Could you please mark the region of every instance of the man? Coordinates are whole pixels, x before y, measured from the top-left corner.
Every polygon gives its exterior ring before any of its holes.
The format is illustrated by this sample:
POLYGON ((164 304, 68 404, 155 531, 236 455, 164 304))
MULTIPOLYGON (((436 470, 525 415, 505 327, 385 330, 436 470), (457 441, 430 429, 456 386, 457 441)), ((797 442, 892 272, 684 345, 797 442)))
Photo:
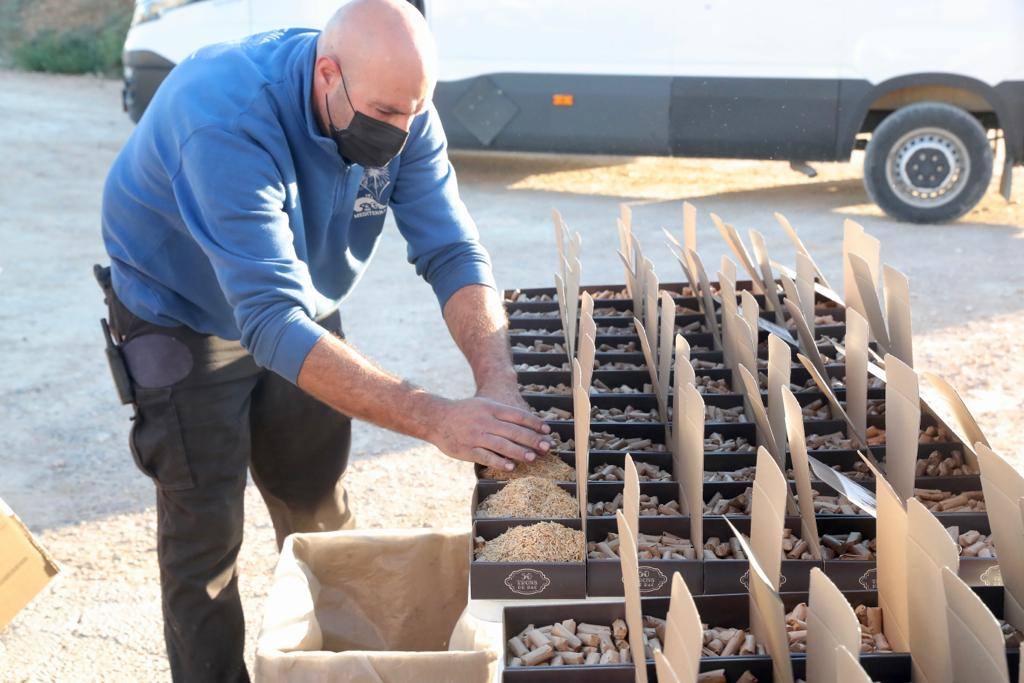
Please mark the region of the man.
POLYGON ((272 513, 278 544, 291 532, 343 528, 353 523, 341 481, 349 452, 350 416, 429 441, 450 457, 509 469, 549 449, 548 428, 519 399, 503 317, 487 255, 458 193, 440 124, 430 102, 435 80, 434 49, 423 17, 401 0, 359 0, 340 9, 322 32, 282 30, 200 50, 172 71, 112 167, 103 196, 103 237, 112 262, 110 271, 96 270, 108 300, 114 340, 113 365, 124 362, 122 394, 136 406, 130 447, 139 467, 156 481, 159 557, 167 649, 175 681, 247 680, 242 658, 243 616, 237 589, 236 558, 241 543, 247 467, 272 513), (379 239, 388 205, 407 244, 409 260, 434 290, 453 338, 471 365, 478 390, 475 397, 456 401, 435 396, 377 367, 342 339, 337 305, 357 282, 379 239))

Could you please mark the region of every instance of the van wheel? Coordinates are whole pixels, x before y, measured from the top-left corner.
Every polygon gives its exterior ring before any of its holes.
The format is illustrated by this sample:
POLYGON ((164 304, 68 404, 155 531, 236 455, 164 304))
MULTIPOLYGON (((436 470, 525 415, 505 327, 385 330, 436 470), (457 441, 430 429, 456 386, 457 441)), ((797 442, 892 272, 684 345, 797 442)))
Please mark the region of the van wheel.
POLYGON ((955 220, 971 210, 985 194, 992 176, 993 156, 985 130, 973 116, 958 107, 938 102, 922 102, 901 108, 884 119, 874 131, 867 147, 864 169, 864 183, 869 196, 885 213, 899 220, 917 223, 935 223, 955 220))

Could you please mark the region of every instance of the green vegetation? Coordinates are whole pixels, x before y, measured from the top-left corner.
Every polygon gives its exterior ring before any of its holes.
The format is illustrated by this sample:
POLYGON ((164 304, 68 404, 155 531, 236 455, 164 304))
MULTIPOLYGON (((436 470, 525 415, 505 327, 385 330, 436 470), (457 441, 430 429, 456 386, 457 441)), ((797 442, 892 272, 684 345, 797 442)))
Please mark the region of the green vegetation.
POLYGON ((97 22, 60 29, 45 28, 28 37, 6 41, 10 48, 9 53, 15 65, 25 70, 64 73, 111 73, 119 70, 122 48, 131 17, 130 7, 111 12, 97 22))

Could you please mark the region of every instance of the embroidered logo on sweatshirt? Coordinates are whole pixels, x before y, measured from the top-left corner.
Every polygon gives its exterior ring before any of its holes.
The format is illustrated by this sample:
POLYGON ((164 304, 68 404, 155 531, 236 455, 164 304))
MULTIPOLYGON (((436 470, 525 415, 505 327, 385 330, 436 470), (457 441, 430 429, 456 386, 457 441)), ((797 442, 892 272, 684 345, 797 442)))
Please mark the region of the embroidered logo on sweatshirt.
POLYGON ((383 200, 384 191, 390 184, 389 172, 387 167, 371 168, 364 169, 364 174, 360 182, 359 190, 354 205, 353 219, 356 219, 373 216, 385 215, 387 207, 383 200))

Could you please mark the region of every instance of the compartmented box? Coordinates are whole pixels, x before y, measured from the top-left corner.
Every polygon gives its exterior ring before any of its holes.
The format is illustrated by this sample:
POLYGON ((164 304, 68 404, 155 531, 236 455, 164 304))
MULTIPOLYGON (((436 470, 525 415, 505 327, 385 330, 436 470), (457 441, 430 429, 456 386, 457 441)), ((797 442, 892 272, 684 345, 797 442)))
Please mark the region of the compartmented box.
MULTIPOLYGON (((733 559, 707 559, 703 562, 704 568, 704 592, 709 595, 719 594, 746 593, 749 585, 749 561, 733 559)), ((821 568, 822 564, 819 560, 800 560, 782 559, 780 576, 780 590, 784 592, 801 592, 809 590, 810 570, 815 567, 821 568)), ((704 516, 704 536, 701 546, 710 538, 717 537, 725 542, 734 535, 722 516, 704 516)), ((730 516, 729 519, 741 533, 749 536, 751 524, 750 518, 730 516)), ((794 535, 799 535, 800 525, 800 517, 787 517, 784 522, 786 528, 791 529, 794 535)))
MULTIPOLYGON (((640 592, 643 597, 668 596, 671 592, 671 581, 674 573, 679 573, 693 594, 704 593, 702 560, 684 560, 640 559, 639 564, 639 577, 640 592)), ((593 559, 587 558, 587 592, 590 597, 623 596, 623 585, 621 563, 619 559, 593 559)), ((639 522, 639 532, 645 534, 657 534, 668 532, 681 538, 690 539, 690 517, 677 517, 640 517, 639 522)), ((617 533, 616 519, 610 517, 588 518, 587 527, 587 542, 599 542, 605 540, 610 532, 617 533)), ((699 557, 699 546, 694 545, 699 557)))
MULTIPOLYGON (((475 559, 475 548, 470 546, 470 599, 510 600, 531 599, 578 599, 586 597, 586 570, 584 545, 584 559, 579 562, 489 562, 475 559)), ((493 539, 509 528, 536 524, 537 520, 478 520, 473 523, 473 538, 482 537, 486 542, 493 539)), ((556 522, 571 529, 581 530, 581 522, 577 519, 556 522)))

